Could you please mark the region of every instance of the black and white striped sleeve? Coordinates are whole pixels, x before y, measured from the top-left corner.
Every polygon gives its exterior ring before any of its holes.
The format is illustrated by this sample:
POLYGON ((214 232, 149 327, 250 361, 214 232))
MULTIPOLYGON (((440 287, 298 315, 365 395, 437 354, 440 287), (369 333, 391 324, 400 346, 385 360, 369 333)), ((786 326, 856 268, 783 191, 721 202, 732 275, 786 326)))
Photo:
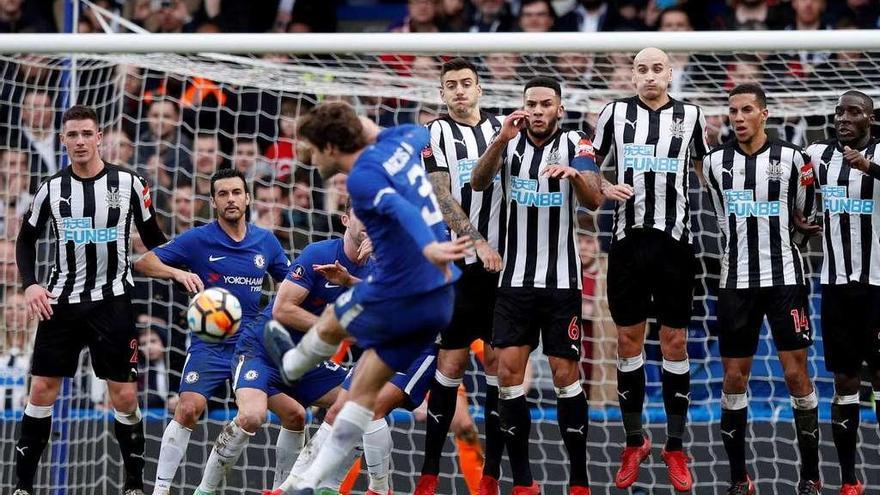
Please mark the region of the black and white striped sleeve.
POLYGON ((808 220, 812 220, 816 207, 816 202, 815 175, 809 155, 799 150, 795 150, 793 159, 796 166, 799 177, 796 201, 796 208, 802 212, 804 218, 808 220))
POLYGON ((39 188, 30 208, 23 218, 21 228, 16 243, 16 262, 24 289, 38 282, 36 276, 36 244, 51 214, 51 207, 49 181, 45 181, 39 188))
POLYGON ((152 249, 161 245, 167 241, 166 237, 159 227, 152 201, 151 193, 148 185, 146 181, 138 175, 132 174, 132 184, 131 203, 130 207, 133 214, 134 221, 143 242, 148 249, 152 249))
POLYGON ((592 143, 595 153, 603 157, 607 156, 610 150, 614 137, 614 121, 613 117, 615 102, 608 103, 599 115, 597 121, 595 134, 592 143))
POLYGON ((436 172, 448 172, 448 166, 443 147, 442 126, 440 120, 436 120, 428 125, 428 129, 430 133, 430 142, 422 151, 421 156, 423 165, 427 173, 436 172))
POLYGON ((709 148, 706 139, 706 122, 704 113, 700 107, 697 107, 697 115, 692 136, 692 145, 693 159, 697 160, 701 160, 709 153, 709 148))

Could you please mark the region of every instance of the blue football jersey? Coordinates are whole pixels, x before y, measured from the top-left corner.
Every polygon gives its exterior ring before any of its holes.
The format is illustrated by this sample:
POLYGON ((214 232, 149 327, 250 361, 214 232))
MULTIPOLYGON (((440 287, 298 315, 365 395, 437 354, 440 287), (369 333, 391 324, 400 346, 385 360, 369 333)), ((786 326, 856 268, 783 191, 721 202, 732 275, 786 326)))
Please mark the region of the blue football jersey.
POLYGON ((437 201, 420 161, 420 151, 428 144, 430 136, 425 128, 415 125, 402 125, 382 131, 375 143, 364 150, 355 163, 347 181, 354 212, 363 223, 373 243, 375 266, 363 289, 364 300, 396 298, 425 293, 446 285, 457 279, 461 272, 453 265, 453 280, 447 281, 441 271, 427 260, 422 253, 423 247, 432 242, 448 240, 447 228, 437 201))
MULTIPOLYGON (((248 320, 260 315, 261 289, 267 272, 277 281, 283 280, 289 270, 290 262, 282 246, 272 232, 248 223, 246 237, 240 243, 234 240, 215 222, 189 230, 154 250, 161 261, 168 265, 187 268, 200 277, 206 287, 219 287, 227 290, 237 297, 242 307, 242 327, 248 320)), ((238 337, 237 333, 223 343, 232 345, 238 337)), ((198 339, 192 339, 192 345, 209 345, 198 339)))

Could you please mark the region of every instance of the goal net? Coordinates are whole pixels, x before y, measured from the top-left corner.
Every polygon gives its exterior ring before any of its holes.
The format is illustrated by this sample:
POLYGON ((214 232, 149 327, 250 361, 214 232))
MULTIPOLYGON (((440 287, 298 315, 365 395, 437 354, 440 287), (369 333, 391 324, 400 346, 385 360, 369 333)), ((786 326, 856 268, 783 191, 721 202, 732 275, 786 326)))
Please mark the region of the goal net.
MULTIPOLYGON (((13 252, 17 227, 38 182, 66 163, 56 139, 62 109, 76 102, 94 106, 105 130, 102 152, 106 160, 135 168, 151 184, 162 229, 171 237, 212 219, 205 179, 219 166, 237 166, 253 183, 251 220, 274 231, 293 258, 309 243, 342 234, 341 214, 347 195, 343 176, 322 181, 314 170, 295 160, 294 119, 321 101, 344 100, 381 125, 428 122, 444 111, 438 92, 440 63, 457 54, 390 49, 367 53, 329 53, 310 55, 258 55, 149 53, 0 55, 0 232, 3 249, 3 321, 6 328, 0 362, 0 490, 9 491, 14 478, 14 444, 26 393, 28 360, 35 324, 24 320, 13 252)), ((707 138, 713 145, 731 137, 725 121, 726 91, 741 82, 761 82, 768 92, 772 134, 803 146, 831 134, 835 101, 842 91, 856 88, 878 97, 880 59, 871 51, 823 49, 783 52, 771 48, 750 52, 706 51, 695 44, 689 52, 673 52, 672 96, 702 105, 708 120, 707 138)), ((720 235, 699 182, 692 176, 690 198, 695 247, 700 265, 688 346, 692 377, 690 423, 686 440, 700 494, 727 486, 728 471, 719 430, 722 373, 714 318, 719 269, 720 235)), ((583 376, 590 400, 589 464, 592 487, 600 494, 611 490, 624 435, 616 398, 616 332, 610 319, 605 291, 611 213, 607 205, 598 212, 580 213, 580 253, 584 266, 583 376)), ((563 82, 564 125, 591 133, 599 110, 611 99, 632 95, 630 51, 513 53, 503 45, 487 45, 482 53, 465 55, 479 67, 485 110, 504 114, 520 106, 523 82, 535 75, 549 75, 563 82)), ((122 475, 104 386, 93 379, 85 352, 76 378, 66 381, 55 411, 53 434, 38 476, 39 492, 96 493, 120 490, 122 475)), ((142 337, 141 407, 146 411, 147 451, 146 482, 151 486, 162 433, 171 416, 165 411, 180 379, 187 338, 184 319, 187 297, 165 282, 136 278, 135 300, 142 337)), ((791 409, 774 345, 764 330, 750 383, 749 467, 763 493, 791 492, 798 481, 798 458, 791 409)), ((531 440, 534 475, 547 493, 563 493, 567 480, 564 448, 556 427, 555 396, 547 360, 538 351, 532 354, 528 397, 534 419, 531 440)), ((821 259, 821 248, 813 242, 804 252, 811 276, 811 321, 817 336, 808 364, 820 396, 822 469, 826 487, 836 489, 840 484, 829 424, 832 380, 823 367, 817 274, 821 259)), ((195 490, 218 429, 235 414, 228 390, 220 392, 195 431, 174 484, 180 494, 195 490)), ((424 438, 423 415, 397 411, 391 417, 394 431, 393 486, 397 493, 411 493, 420 471, 424 438)), ((256 436, 226 481, 226 491, 254 492, 271 484, 277 418, 256 436)), ((652 324, 646 347, 648 383, 645 419, 656 444, 665 439, 657 328, 652 324)), ((447 443, 439 493, 469 494, 452 441, 447 443)), ((658 449, 643 470, 635 490, 647 493, 670 488, 658 449)), ((465 379, 472 416, 481 432, 485 383, 476 361, 465 379)), ((859 449, 858 473, 870 486, 880 483, 880 456, 875 448, 859 449)), ((879 444, 869 387, 863 388, 863 445, 879 444)), ((40 243, 41 275, 51 267, 51 243, 40 243)), ((506 460, 502 465, 505 486, 509 488, 510 472, 506 460)), ((135 257, 145 250, 137 240, 134 245, 135 257)))

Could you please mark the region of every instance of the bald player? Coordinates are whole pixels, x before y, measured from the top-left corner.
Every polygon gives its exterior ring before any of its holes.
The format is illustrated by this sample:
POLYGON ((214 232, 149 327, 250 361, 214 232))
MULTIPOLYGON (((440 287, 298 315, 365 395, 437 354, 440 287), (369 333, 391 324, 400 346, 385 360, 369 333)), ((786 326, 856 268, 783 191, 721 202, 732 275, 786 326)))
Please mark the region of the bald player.
POLYGON ((616 202, 608 272, 608 296, 611 313, 618 330, 618 394, 627 441, 615 481, 618 488, 627 488, 637 481, 640 463, 650 455, 651 443, 642 426, 645 380, 643 350, 648 318, 655 318, 660 327, 663 396, 667 419, 667 439, 662 453, 672 486, 679 491, 691 490, 693 482, 682 445, 690 396, 690 375, 686 344, 686 329, 691 318, 695 268, 695 258, 690 238, 689 208, 687 199, 691 161, 697 168, 707 151, 704 135, 705 120, 700 107, 672 99, 667 92, 673 75, 668 56, 657 48, 646 48, 637 54, 633 62, 632 81, 637 91, 636 95, 609 103, 600 114, 593 143, 598 164, 614 149, 615 183, 603 183, 603 194, 616 202))

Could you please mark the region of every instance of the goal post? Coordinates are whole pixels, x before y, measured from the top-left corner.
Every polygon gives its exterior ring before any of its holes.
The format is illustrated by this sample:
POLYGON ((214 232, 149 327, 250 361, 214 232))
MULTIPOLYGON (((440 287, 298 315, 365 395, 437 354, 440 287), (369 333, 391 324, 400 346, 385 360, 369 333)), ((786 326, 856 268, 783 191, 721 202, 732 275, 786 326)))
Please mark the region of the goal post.
MULTIPOLYGON (((761 82, 767 89, 771 132, 802 147, 832 131, 834 107, 839 94, 854 87, 878 98, 880 90, 880 31, 743 32, 639 33, 333 34, 46 34, 0 35, 0 238, 13 240, 35 182, 50 172, 52 159, 21 141, 24 126, 57 133, 68 58, 76 56, 75 101, 95 107, 105 131, 104 159, 133 167, 150 182, 161 225, 170 236, 212 219, 207 194, 199 178, 220 164, 241 167, 254 184, 251 220, 274 230, 293 258, 309 243, 341 234, 340 214, 347 192, 339 177, 325 181, 295 158, 294 118, 321 101, 344 100, 380 124, 423 123, 444 111, 439 96, 439 66, 449 56, 463 55, 476 63, 484 92, 483 108, 500 114, 520 107, 524 81, 541 74, 563 82, 564 125, 591 131, 598 113, 609 100, 632 95, 631 58, 636 51, 651 45, 669 51, 673 66, 672 96, 701 105, 709 121, 708 137, 715 145, 726 138, 726 92, 739 82, 761 82)), ((727 485, 727 464, 717 426, 722 375, 714 314, 720 259, 720 236, 706 196, 692 176, 690 195, 694 244, 700 264, 693 321, 688 329, 692 384, 688 442, 698 488, 716 491, 727 485)), ((616 334, 607 306, 605 283, 611 216, 607 207, 597 213, 581 212, 581 255, 585 268, 583 372, 590 399, 589 453, 591 484, 598 493, 611 490, 624 435, 615 393, 616 334)), ((750 384, 750 468, 764 494, 790 492, 797 483, 798 456, 788 396, 769 333, 764 329, 750 384)), ((65 486, 51 476, 52 457, 45 455, 39 489, 65 489, 70 494, 119 489, 121 466, 111 430, 112 415, 102 412, 100 386, 84 366, 65 397, 67 413, 63 418, 68 444, 65 486)), ((136 277, 135 302, 145 333, 155 332, 167 352, 145 359, 145 384, 168 391, 179 380, 186 337, 182 315, 188 301, 169 285, 136 277), (164 386, 148 382, 164 373, 164 386)), ((547 493, 561 493, 566 483, 563 445, 555 421, 555 395, 547 362, 539 352, 533 353, 529 398, 533 413, 532 450, 534 474, 547 493)), ((811 277, 811 324, 819 331, 808 362, 820 396, 822 473, 829 490, 840 486, 829 422, 833 380, 824 370, 819 316, 821 245, 811 243, 804 252, 811 277)), ((421 464, 424 428, 417 415, 397 411, 394 415, 394 489, 400 493, 412 492, 421 464)), ((235 413, 224 394, 197 427, 174 485, 189 493, 195 488, 218 429, 235 413)), ((227 481, 227 491, 265 489, 272 479, 277 421, 256 436, 227 481)), ((665 439, 658 337, 653 327, 646 346, 648 382, 645 423, 656 440, 665 439)), ((863 389, 863 428, 858 470, 868 485, 880 484, 880 452, 871 396, 863 389)), ((0 414, 0 491, 8 490, 14 478, 13 452, 19 407, 0 414)), ((169 418, 160 407, 147 407, 147 484, 152 484, 162 431, 169 418)), ((451 443, 444 454, 441 491, 458 495, 467 493, 451 443)), ((669 483, 656 451, 637 486, 649 493, 669 483)), ((483 378, 471 371, 466 379, 473 416, 482 431, 483 378)), ((24 349, 33 328, 17 320, 5 323, 24 349)), ((42 244, 40 273, 51 265, 49 244, 42 244)), ((17 283, 7 264, 0 268, 8 287, 17 283)), ((4 315, 11 312, 12 289, 5 290, 4 315)), ((57 145, 50 153, 60 165, 63 151, 57 145)), ((162 402, 142 392, 148 406, 162 402)), ((506 460, 501 469, 510 484, 506 460)))

